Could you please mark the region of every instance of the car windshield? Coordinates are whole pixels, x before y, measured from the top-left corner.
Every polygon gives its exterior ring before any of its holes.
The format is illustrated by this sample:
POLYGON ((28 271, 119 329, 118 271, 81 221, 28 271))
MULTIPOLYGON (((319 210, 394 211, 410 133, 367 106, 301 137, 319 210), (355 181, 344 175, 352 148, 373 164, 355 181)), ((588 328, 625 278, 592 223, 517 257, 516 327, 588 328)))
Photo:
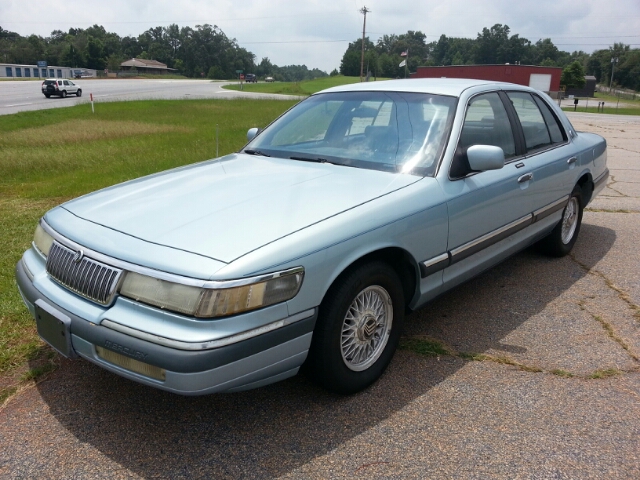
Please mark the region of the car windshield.
POLYGON ((294 107, 273 123, 244 148, 244 152, 292 159, 332 163, 355 167, 432 176, 444 148, 455 110, 456 98, 452 97, 420 93, 394 92, 341 92, 314 95, 294 107))

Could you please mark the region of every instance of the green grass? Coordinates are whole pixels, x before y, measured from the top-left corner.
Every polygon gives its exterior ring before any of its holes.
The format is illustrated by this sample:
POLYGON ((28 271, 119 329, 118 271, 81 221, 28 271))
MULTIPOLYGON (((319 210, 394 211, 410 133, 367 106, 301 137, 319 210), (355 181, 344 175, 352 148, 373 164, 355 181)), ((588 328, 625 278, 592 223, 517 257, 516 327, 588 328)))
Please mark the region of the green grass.
MULTIPOLYGON (((592 113, 617 114, 620 115, 640 115, 640 108, 634 108, 624 107, 620 106, 619 108, 605 106, 605 108, 598 112, 597 103, 598 102, 594 102, 595 106, 590 106, 587 108, 579 105, 575 112, 592 113)), ((575 107, 563 107, 562 109, 567 112, 573 112, 575 107)))
POLYGON ((438 341, 424 338, 418 338, 415 337, 411 338, 405 338, 401 339, 400 346, 401 349, 411 351, 420 355, 429 356, 440 356, 453 355, 454 353, 448 350, 443 343, 438 341))
MULTIPOLYGON (((296 102, 271 100, 181 100, 177 101, 148 101, 98 104, 94 115, 88 103, 68 108, 54 109, 0 116, 0 243, 3 247, 0 251, 0 374, 5 380, 26 369, 30 372, 22 380, 36 377, 49 368, 46 364, 46 349, 38 339, 34 323, 23 304, 14 281, 14 269, 23 252, 29 247, 37 221, 49 209, 66 200, 122 181, 163 170, 212 158, 216 156, 216 128, 219 128, 219 155, 239 150, 246 142, 246 131, 252 127, 263 127, 296 102), (27 363, 41 363, 44 358, 45 365, 26 367, 27 363)), ((0 383, 0 400, 17 386, 6 381, 0 383)))
POLYGON ((596 92, 595 97, 596 101, 602 101, 611 103, 615 104, 619 101, 625 103, 631 103, 640 104, 640 94, 636 94, 636 99, 618 98, 617 96, 605 94, 604 93, 596 92))
MULTIPOLYGON (((335 77, 324 77, 302 82, 275 82, 269 83, 263 82, 257 83, 243 84, 242 90, 252 92, 295 95, 306 96, 331 87, 355 83, 359 83, 359 77, 333 76, 335 77)), ((237 83, 223 87, 229 89, 240 90, 240 86, 237 83)))

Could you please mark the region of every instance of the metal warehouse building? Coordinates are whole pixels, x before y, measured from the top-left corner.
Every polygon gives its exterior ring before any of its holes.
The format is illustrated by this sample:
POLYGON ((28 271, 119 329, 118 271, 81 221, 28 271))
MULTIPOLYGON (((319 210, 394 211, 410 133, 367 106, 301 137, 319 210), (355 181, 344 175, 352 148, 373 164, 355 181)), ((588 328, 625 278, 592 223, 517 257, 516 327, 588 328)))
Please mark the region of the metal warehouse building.
POLYGON ((61 66, 43 66, 23 64, 18 64, 0 63, 0 78, 73 78, 77 75, 81 74, 94 77, 97 75, 96 70, 65 67, 61 66))
POLYGON ((525 65, 499 64, 501 65, 458 65, 452 66, 418 67, 417 72, 411 74, 411 78, 463 78, 509 82, 532 87, 545 92, 560 92, 560 81, 563 69, 559 67, 545 67, 525 65))

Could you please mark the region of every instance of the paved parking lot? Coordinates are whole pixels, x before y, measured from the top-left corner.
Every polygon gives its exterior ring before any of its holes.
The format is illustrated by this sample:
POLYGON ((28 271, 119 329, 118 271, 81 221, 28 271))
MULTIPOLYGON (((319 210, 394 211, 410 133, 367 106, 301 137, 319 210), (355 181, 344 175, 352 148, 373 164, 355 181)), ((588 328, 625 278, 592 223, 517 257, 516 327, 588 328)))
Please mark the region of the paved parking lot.
POLYGON ((300 376, 268 387, 243 393, 187 398, 153 390, 113 375, 84 361, 63 361, 59 369, 47 379, 15 396, 0 412, 0 478, 443 478, 640 479, 640 256, 637 249, 640 236, 640 117, 570 114, 576 128, 605 135, 609 144, 610 183, 584 214, 581 235, 571 256, 553 260, 529 249, 409 316, 403 336, 437 340, 459 354, 428 357, 404 349, 398 352, 383 379, 364 392, 347 398, 328 394, 300 376))

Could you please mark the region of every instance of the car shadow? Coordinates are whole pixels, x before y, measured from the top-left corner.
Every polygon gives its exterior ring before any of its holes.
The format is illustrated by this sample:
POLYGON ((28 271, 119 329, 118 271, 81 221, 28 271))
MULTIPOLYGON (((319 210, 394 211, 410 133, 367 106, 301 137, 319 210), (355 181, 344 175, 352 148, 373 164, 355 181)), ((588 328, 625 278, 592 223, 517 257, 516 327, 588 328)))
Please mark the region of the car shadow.
MULTIPOLYGON (((382 379, 365 391, 351 396, 338 396, 320 389, 301 375, 276 384, 246 392, 195 397, 184 397, 156 390, 111 374, 86 361, 63 361, 61 368, 38 386, 39 393, 58 422, 81 442, 88 444, 133 474, 145 477, 267 478, 281 476, 336 448, 393 415, 462 368, 466 362, 457 356, 426 357, 400 349, 382 379)), ((407 316, 404 336, 429 335, 461 351, 480 353, 490 349, 520 353, 527 345, 503 345, 501 339, 542 310, 588 273, 585 269, 570 257, 559 259, 548 258, 530 248, 407 316)), ((605 256, 615 241, 615 231, 585 223, 573 254, 584 265, 593 266, 605 256)))

